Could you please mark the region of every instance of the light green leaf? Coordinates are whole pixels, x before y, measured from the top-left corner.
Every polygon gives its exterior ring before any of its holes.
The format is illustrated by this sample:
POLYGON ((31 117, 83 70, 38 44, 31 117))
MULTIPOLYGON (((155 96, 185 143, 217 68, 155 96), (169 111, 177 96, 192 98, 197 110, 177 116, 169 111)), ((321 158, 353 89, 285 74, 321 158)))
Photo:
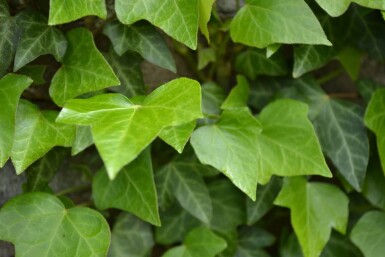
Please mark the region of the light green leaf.
POLYGON ((89 30, 82 28, 78 28, 67 32, 68 46, 67 51, 62 62, 63 66, 57 71, 52 80, 50 88, 50 95, 55 103, 62 107, 68 100, 85 93, 99 90, 110 86, 119 85, 120 83, 113 71, 96 47, 94 43, 92 34, 89 30))
POLYGON ((216 0, 199 0, 199 28, 202 33, 206 38, 209 43, 210 43, 209 30, 208 32, 207 23, 209 22, 211 15, 212 8, 215 1, 216 0))
POLYGON ((106 23, 103 32, 111 41, 114 49, 117 54, 121 56, 122 55, 129 50, 136 52, 149 62, 169 70, 175 73, 176 69, 174 61, 170 51, 164 39, 154 27, 147 23, 137 23, 130 26, 124 25, 117 21, 106 23))
POLYGON ((348 8, 351 3, 356 3, 363 6, 370 8, 376 9, 380 9, 385 10, 385 2, 382 0, 341 0, 337 1, 321 0, 316 0, 316 1, 320 6, 323 9, 331 16, 336 17, 342 15, 348 8))
POLYGON ((366 110, 364 121, 366 126, 376 134, 378 151, 382 165, 383 170, 385 174, 385 133, 384 135, 385 129, 385 89, 378 89, 373 95, 366 110))
POLYGON ((244 77, 239 75, 238 77, 237 75, 237 84, 231 91, 224 102, 222 103, 221 108, 225 110, 228 109, 239 108, 243 108, 247 107, 248 100, 250 91, 250 88, 247 79, 244 77))
POLYGON ((267 58, 265 52, 259 49, 249 49, 239 54, 236 58, 235 64, 235 68, 238 73, 246 75, 249 78, 253 80, 259 75, 282 76, 287 74, 287 69, 286 65, 285 60, 282 56, 277 54, 271 57, 272 58, 267 58))
POLYGON ((47 23, 50 25, 54 25, 66 23, 76 20, 85 16, 94 15, 99 17, 105 19, 107 15, 107 11, 106 6, 104 0, 50 0, 49 22, 47 23))
POLYGON ((338 55, 337 57, 340 62, 352 80, 356 80, 357 79, 359 75, 362 62, 362 60, 364 53, 354 48, 350 47, 345 47, 338 55))
POLYGON ((160 133, 159 136, 162 140, 174 148, 178 153, 182 153, 184 148, 188 141, 191 135, 194 130, 196 125, 196 121, 193 121, 188 123, 177 126, 173 126, 164 128, 160 133))
POLYGON ((272 56, 280 49, 281 45, 282 44, 271 44, 273 45, 268 45, 266 48, 266 57, 269 58, 272 56))
POLYGON ((378 211, 372 211, 364 214, 364 215, 358 222, 353 229, 351 233, 351 239, 365 255, 365 257, 382 257, 385 250, 385 244, 383 244, 385 237, 385 213, 378 211))
POLYGON ((71 155, 76 155, 93 144, 93 140, 92 136, 91 127, 89 126, 76 126, 76 131, 74 140, 72 146, 71 155))
POLYGON ((110 181, 105 170, 98 171, 93 180, 93 197, 95 201, 95 204, 99 209, 116 208, 132 213, 144 220, 158 226, 160 225, 160 221, 158 212, 157 197, 154 181, 151 160, 150 151, 146 150, 131 163, 122 169, 118 176, 114 180, 110 181))
POLYGON ((60 30, 47 24, 47 18, 39 13, 30 11, 26 11, 17 16, 17 23, 21 30, 21 36, 18 43, 14 64, 14 71, 16 71, 28 63, 34 60, 41 55, 52 54, 57 61, 61 61, 67 49, 67 42, 65 37, 60 30))
POLYGON ((381 12, 384 19, 385 21, 385 11, 383 11, 381 12))
POLYGON ((382 171, 381 164, 376 155, 369 163, 368 169, 363 187, 362 193, 365 197, 372 205, 385 211, 385 179, 384 175, 382 171))
POLYGON ((209 229, 204 227, 198 227, 189 232, 186 237, 182 245, 171 249, 166 252, 162 257, 213 257, 225 249, 227 245, 225 240, 218 236, 209 229))
POLYGON ((18 36, 16 22, 14 18, 10 16, 8 5, 6 0, 0 0, 0 47, 0 78, 4 74, 13 60, 14 54, 15 53, 18 39, 18 36))
POLYGON ((162 1, 154 0, 133 0, 129 1, 123 0, 117 0, 115 4, 115 9, 118 19, 123 23, 129 25, 135 22, 143 19, 147 20, 155 26, 160 28, 166 33, 178 41, 186 45, 192 49, 196 49, 197 45, 197 37, 199 18, 199 11, 198 0, 181 0, 177 1, 173 0, 166 0, 162 1))
POLYGON ((29 257, 56 256, 60 255, 65 256, 102 257, 106 256, 110 240, 110 234, 108 224, 101 214, 91 209, 82 207, 78 207, 66 209, 60 200, 54 196, 44 193, 30 193, 15 197, 7 203, 0 211, 0 239, 6 241, 12 242, 15 246, 17 257, 29 257))
POLYGON ((145 88, 143 80, 141 68, 142 58, 138 54, 128 51, 121 56, 117 55, 111 48, 108 53, 104 54, 104 56, 111 66, 121 83, 120 86, 115 86, 108 88, 111 90, 122 94, 128 97, 132 97, 138 95, 145 95, 145 88))
POLYGON ((331 45, 321 27, 317 19, 305 1, 301 0, 284 1, 278 0, 248 0, 245 6, 238 11, 231 24, 230 30, 231 38, 236 42, 260 48, 264 48, 272 44, 279 43, 294 44, 298 43, 303 44, 316 44, 331 45))
POLYGON ((305 257, 318 257, 326 244, 330 236, 332 228, 344 234, 346 229, 348 217, 348 197, 339 189, 335 186, 323 183, 308 183, 304 177, 286 178, 282 191, 281 191, 274 204, 286 207, 291 208, 291 223, 298 238, 305 257))
POLYGON ((255 227, 243 227, 240 229, 238 242, 237 251, 235 257, 267 257, 269 256, 262 248, 270 246, 274 243, 275 237, 271 234, 259 228, 254 226, 255 227))
POLYGON ((22 93, 33 81, 28 77, 23 75, 7 74, 6 76, 0 79, 0 101, 2 104, 0 115, 0 143, 0 167, 3 167, 7 160, 9 159, 14 139, 15 129, 15 124, 16 112, 19 99, 22 93))
POLYGON ((278 195, 282 187, 282 181, 280 178, 273 176, 268 184, 262 186, 258 186, 256 194, 256 201, 249 200, 248 198, 246 203, 247 211, 247 225, 251 225, 257 222, 261 218, 273 207, 273 203, 275 199, 278 195))
POLYGON ((196 67, 200 70, 204 69, 207 65, 216 61, 216 54, 213 48, 198 48, 198 67, 196 67))
POLYGON ((46 83, 44 76, 46 70, 46 66, 42 65, 28 65, 26 66, 25 66, 18 71, 18 73, 26 75, 32 79, 34 84, 39 85, 46 83))
POLYGON ((134 257, 143 257, 148 256, 154 244, 152 228, 151 228, 150 224, 144 222, 132 215, 125 213, 121 213, 118 217, 115 223, 112 231, 111 244, 108 255, 108 257, 123 257, 127 256, 134 257))
POLYGON ((53 111, 41 111, 37 106, 27 101, 21 100, 17 109, 16 122, 15 137, 11 153, 12 162, 16 170, 17 174, 21 174, 24 170, 34 162, 45 155, 51 149, 56 146, 62 146, 67 147, 71 146, 75 136, 75 127, 71 125, 54 123, 59 112, 53 111))
POLYGON ((175 201, 174 204, 166 211, 160 213, 162 223, 162 227, 155 227, 155 234, 156 242, 160 244, 169 245, 182 241, 185 236, 189 231, 195 227, 201 225, 200 221, 192 216, 175 201))
POLYGON ((122 95, 114 94, 99 95, 88 99, 74 99, 69 101, 58 117, 59 122, 81 125, 91 125, 93 138, 97 148, 106 166, 110 178, 114 178, 118 173, 121 168, 136 158, 141 151, 155 139, 165 127, 181 125, 192 121, 202 116, 201 111, 201 102, 200 85, 195 81, 185 78, 179 78, 168 83, 156 89, 148 96, 143 101, 141 105, 134 104, 122 95))
POLYGON ((222 103, 226 98, 226 94, 224 89, 214 83, 206 83, 202 85, 202 111, 204 115, 218 115, 222 112, 220 107, 222 103))

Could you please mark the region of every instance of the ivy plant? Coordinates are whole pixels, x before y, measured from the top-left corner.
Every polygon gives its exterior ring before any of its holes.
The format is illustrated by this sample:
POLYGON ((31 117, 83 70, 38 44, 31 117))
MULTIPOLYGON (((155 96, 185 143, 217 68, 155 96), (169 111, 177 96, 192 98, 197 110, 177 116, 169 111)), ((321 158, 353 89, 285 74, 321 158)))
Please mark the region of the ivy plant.
POLYGON ((21 193, 1 200, 0 217, 0 255, 9 254, 19 257, 124 257, 216 257, 329 257, 333 256, 382 257, 385 249, 385 73, 385 0, 289 0, 247 0, 243 1, 187 0, 64 0, 36 1, 0 0, 0 180, 10 176, 21 176, 24 184, 9 184, 5 191, 18 186, 21 193), (158 78, 155 70, 167 76, 158 78))

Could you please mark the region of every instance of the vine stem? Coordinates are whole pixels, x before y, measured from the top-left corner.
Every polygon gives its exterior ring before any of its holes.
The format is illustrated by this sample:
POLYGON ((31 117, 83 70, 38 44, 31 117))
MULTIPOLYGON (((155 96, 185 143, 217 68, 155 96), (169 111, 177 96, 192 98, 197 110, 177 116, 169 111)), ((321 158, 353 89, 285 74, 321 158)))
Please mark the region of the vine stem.
POLYGON ((77 186, 71 187, 58 192, 54 195, 58 196, 62 196, 73 193, 84 191, 90 189, 91 189, 91 185, 79 185, 77 186))

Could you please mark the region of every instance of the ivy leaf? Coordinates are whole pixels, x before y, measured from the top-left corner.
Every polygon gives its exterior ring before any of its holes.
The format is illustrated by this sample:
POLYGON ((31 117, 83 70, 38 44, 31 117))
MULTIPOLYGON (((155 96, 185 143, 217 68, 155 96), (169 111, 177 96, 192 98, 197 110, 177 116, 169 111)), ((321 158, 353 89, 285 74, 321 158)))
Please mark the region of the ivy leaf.
POLYGON ((124 167, 115 180, 111 181, 104 170, 99 171, 95 176, 93 182, 93 196, 96 206, 102 210, 109 208, 117 208, 134 214, 146 221, 158 226, 160 225, 157 202, 157 198, 153 175, 150 151, 146 150, 131 163, 125 167, 124 167))
POLYGON ((14 53, 15 53, 18 39, 18 33, 15 19, 10 16, 9 9, 6 0, 0 0, 0 47, 0 77, 2 77, 11 63, 13 59, 14 53))
POLYGON ((103 32, 111 41, 114 49, 117 54, 121 56, 129 50, 136 52, 148 61, 158 66, 169 70, 175 73, 176 69, 174 61, 170 51, 166 43, 163 38, 153 26, 147 23, 137 23, 130 26, 124 25, 117 21, 106 23, 103 32))
POLYGON ((190 136, 194 130, 196 125, 196 121, 193 121, 188 123, 177 126, 173 126, 164 128, 160 133, 159 136, 162 140, 174 148, 178 153, 182 153, 184 148, 188 141, 190 137, 190 136))
POLYGON ((348 74, 352 80, 357 80, 357 79, 359 75, 362 62, 363 54, 362 52, 357 50, 357 49, 350 47, 346 47, 338 54, 337 58, 348 74))
POLYGON ((208 64, 213 63, 216 61, 216 54, 214 49, 212 48, 198 48, 198 64, 197 68, 200 70, 204 69, 208 64))
POLYGON ((305 257, 318 257, 326 244, 330 236, 332 227, 344 234, 346 229, 348 217, 348 198, 342 191, 335 186, 323 183, 308 183, 304 177, 286 178, 282 191, 281 191, 276 200, 275 204, 286 207, 291 208, 291 223, 297 235, 305 257))
POLYGON ((76 131, 74 140, 72 146, 71 155, 76 155, 93 144, 93 140, 92 136, 91 127, 89 126, 76 126, 76 131))
POLYGON ((94 15, 99 17, 105 19, 107 15, 107 11, 106 6, 104 0, 50 0, 49 19, 48 25, 54 25, 66 23, 76 20, 85 16, 94 15))
POLYGON ((269 58, 272 56, 280 49, 281 45, 282 44, 271 44, 273 45, 268 45, 266 48, 266 57, 269 58))
POLYGON ((251 225, 257 222, 261 218, 273 207, 273 203, 275 199, 278 195, 282 187, 282 181, 280 178, 273 176, 268 184, 262 186, 258 186, 256 194, 256 201, 252 201, 248 198, 246 203, 247 211, 247 225, 251 225))
POLYGON ((46 66, 42 65, 29 65, 25 66, 18 71, 18 73, 26 75, 32 79, 34 84, 37 85, 41 85, 46 83, 44 76, 46 70, 46 66))
POLYGON ((36 12, 26 11, 17 16, 17 22, 18 26, 21 27, 22 33, 17 48, 14 64, 14 71, 16 71, 28 63, 34 60, 41 55, 52 54, 57 61, 61 61, 67 49, 67 42, 65 37, 59 29, 47 25, 47 18, 36 12))
POLYGON ((57 71, 52 80, 49 93, 55 103, 62 107, 68 100, 85 93, 102 89, 110 86, 119 85, 120 83, 113 71, 96 47, 94 43, 92 34, 89 30, 82 28, 78 28, 67 32, 68 47, 62 62, 63 66, 57 71))
POLYGON ((10 156, 14 138, 15 130, 15 124, 16 112, 19 99, 22 93, 33 81, 28 77, 23 75, 8 74, 0 79, 0 101, 2 104, 2 109, 0 113, 0 143, 0 167, 3 167, 6 162, 10 156))
POLYGON ((385 134, 384 136, 385 128, 385 89, 378 89, 373 95, 366 110, 365 117, 364 116, 365 125, 376 134, 378 151, 384 172, 385 172, 385 134))
POLYGON ((349 6, 353 2, 366 7, 376 9, 380 9, 384 10, 385 8, 385 3, 381 0, 370 1, 364 0, 342 0, 333 2, 326 0, 316 0, 316 1, 320 6, 320 7, 326 11, 329 15, 334 17, 339 16, 346 12, 349 6))
POLYGON ((310 107, 310 116, 315 128, 323 150, 328 156, 343 176, 356 190, 360 191, 365 177, 369 156, 369 143, 366 130, 363 124, 363 109, 358 105, 351 102, 334 99, 325 94, 313 79, 306 79, 296 83, 296 88, 300 90, 301 94, 305 95, 308 99, 306 101, 310 107))
POLYGON ((209 22, 211 15, 212 8, 215 1, 216 0, 199 0, 199 28, 202 33, 206 38, 209 43, 210 43, 209 30, 208 32, 207 23, 209 22))
POLYGON ((115 4, 115 9, 118 19, 123 23, 129 25, 139 20, 146 19, 155 26, 160 28, 167 34, 182 43, 195 50, 197 46, 197 36, 199 17, 198 0, 178 0, 180 1, 168 0, 161 1, 155 0, 135 0, 129 1, 121 0, 117 0, 115 4))
POLYGON ((208 115, 219 115, 221 112, 221 105, 226 98, 226 93, 223 88, 219 86, 214 83, 206 83, 202 85, 202 111, 205 116, 208 115))
POLYGON ((239 234, 239 238, 238 242, 237 251, 235 257, 267 257, 269 256, 262 248, 270 246, 274 243, 275 237, 271 234, 257 227, 242 227, 239 234))
POLYGON ((369 202, 374 206, 383 210, 385 210, 385 178, 381 168, 381 162, 375 157, 369 162, 368 171, 366 175, 362 193, 369 202))
POLYGON ((326 246, 323 251, 320 257, 329 257, 342 256, 359 257, 363 257, 363 256, 360 251, 347 237, 343 236, 338 233, 332 233, 332 235, 326 246))
POLYGON ((267 77, 265 78, 261 78, 255 81, 250 82, 250 95, 248 104, 253 107, 260 110, 275 99, 275 98, 279 98, 280 91, 290 85, 289 80, 283 79, 279 79, 271 77, 267 77))
POLYGON ((230 31, 231 38, 236 42, 259 48, 264 48, 271 44, 280 43, 293 44, 297 43, 304 44, 316 44, 331 45, 321 27, 316 17, 306 3, 302 0, 294 0, 289 2, 277 0, 248 0, 245 6, 238 11, 231 24, 230 31))
POLYGON ((382 87, 384 87, 385 86, 371 79, 362 79, 355 83, 355 85, 359 93, 362 97, 366 105, 370 100, 374 92, 378 89, 382 87))
POLYGON ((218 236, 209 229, 204 227, 198 227, 189 232, 186 237, 184 241, 182 246, 175 247, 167 251, 162 257, 213 257, 225 249, 227 245, 225 240, 218 236))
POLYGON ((107 257, 121 257, 129 255, 131 257, 141 257, 148 256, 154 244, 152 228, 151 228, 150 224, 144 222, 132 215, 125 213, 121 213, 118 217, 115 223, 112 231, 111 244, 109 252, 107 257))
POLYGON ((282 56, 277 54, 269 58, 267 58, 264 50, 258 49, 249 49, 239 54, 236 58, 235 64, 235 68, 237 72, 245 75, 249 78, 253 80, 259 75, 282 76, 287 74, 287 68, 285 60, 282 56))
POLYGON ((15 137, 11 153, 11 158, 17 174, 21 174, 24 170, 34 162, 43 156, 55 146, 62 146, 67 147, 71 146, 75 135, 75 130, 74 126, 65 124, 58 124, 54 122, 59 112, 53 111, 40 111, 38 107, 27 101, 21 100, 17 109, 16 122, 15 137))
POLYGON ((78 207, 66 209, 60 200, 54 196, 44 193, 30 193, 18 196, 9 201, 0 211, 0 239, 6 241, 12 242, 15 246, 17 256, 41 257, 42 256, 54 256, 59 253, 68 256, 101 257, 106 256, 110 240, 109 226, 101 214, 91 209, 82 207, 78 207))
POLYGON ((97 148, 106 166, 110 178, 114 178, 118 173, 121 168, 136 158, 140 152, 156 138, 165 127, 181 125, 201 117, 201 102, 200 85, 195 81, 185 78, 181 78, 172 81, 156 89, 148 96, 143 101, 141 105, 134 104, 122 95, 116 94, 108 94, 96 96, 88 99, 76 99, 70 100, 60 114, 57 121, 67 123, 81 125, 91 125, 93 138, 97 148))
POLYGON ((351 233, 351 239, 358 247, 364 253, 365 257, 378 257, 382 256, 385 250, 385 246, 383 242, 385 235, 385 213, 378 211, 372 211, 364 214, 362 218, 358 222, 353 229, 351 233))
POLYGON ((250 92, 250 88, 248 82, 246 78, 242 76, 237 76, 237 84, 231 91, 226 99, 221 106, 221 108, 226 110, 227 109, 239 108, 243 108, 247 106, 247 104, 250 92))

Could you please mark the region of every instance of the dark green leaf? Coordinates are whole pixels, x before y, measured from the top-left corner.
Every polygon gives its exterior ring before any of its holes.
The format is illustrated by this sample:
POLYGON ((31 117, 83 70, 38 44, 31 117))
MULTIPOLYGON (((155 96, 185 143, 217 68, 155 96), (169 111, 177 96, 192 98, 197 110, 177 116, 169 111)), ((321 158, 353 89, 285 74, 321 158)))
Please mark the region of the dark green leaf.
POLYGON ((340 256, 359 257, 363 257, 363 256, 360 251, 348 238, 337 233, 332 233, 332 235, 321 255, 320 257, 335 257, 340 256))
POLYGON ((0 47, 0 77, 2 77, 13 60, 14 54, 16 50, 18 38, 18 33, 15 19, 10 16, 8 8, 7 1, 5 0, 0 0, 0 47))
POLYGON ((364 80, 359 80, 356 84, 357 89, 367 104, 369 102, 374 92, 378 89, 382 87, 384 87, 385 86, 373 80, 369 79, 362 79, 364 80))
POLYGON ((26 75, 32 79, 34 84, 39 85, 46 83, 44 76, 46 70, 46 66, 42 65, 28 65, 26 66, 25 66, 18 71, 18 73, 26 75))
POLYGON ((220 107, 223 101, 225 100, 226 96, 224 89, 214 83, 206 83, 202 85, 202 111, 204 115, 218 115, 222 112, 220 107))
POLYGON ((379 160, 374 157, 369 163, 368 169, 363 188, 362 193, 372 205, 385 211, 385 178, 381 168, 381 164, 379 160))
POLYGON ((243 227, 239 233, 239 238, 237 250, 235 257, 267 257, 269 256, 262 248, 270 246, 274 243, 275 237, 271 234, 259 228, 255 227, 243 227))

